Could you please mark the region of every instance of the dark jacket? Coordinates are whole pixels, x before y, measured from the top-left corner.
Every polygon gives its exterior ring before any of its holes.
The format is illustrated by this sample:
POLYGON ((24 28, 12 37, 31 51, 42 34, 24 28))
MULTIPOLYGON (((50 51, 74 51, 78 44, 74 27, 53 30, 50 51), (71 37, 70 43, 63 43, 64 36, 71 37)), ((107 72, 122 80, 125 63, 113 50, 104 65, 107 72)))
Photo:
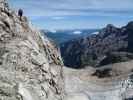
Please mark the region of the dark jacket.
POLYGON ((18 16, 22 17, 23 15, 23 11, 24 10, 20 9, 18 11, 18 16))

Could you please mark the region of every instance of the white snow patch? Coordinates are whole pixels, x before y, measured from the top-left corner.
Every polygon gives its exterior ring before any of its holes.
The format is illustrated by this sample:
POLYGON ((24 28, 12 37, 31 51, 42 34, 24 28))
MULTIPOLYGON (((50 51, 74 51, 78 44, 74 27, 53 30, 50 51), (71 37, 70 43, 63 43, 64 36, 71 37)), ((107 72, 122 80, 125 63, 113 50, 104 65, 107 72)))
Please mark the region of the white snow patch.
POLYGON ((56 30, 50 30, 50 32, 55 33, 56 33, 56 30))
POLYGON ((81 34, 83 32, 79 31, 74 31, 73 34, 81 34))
POLYGON ((94 32, 90 34, 95 34, 96 35, 100 33, 98 32, 94 32))

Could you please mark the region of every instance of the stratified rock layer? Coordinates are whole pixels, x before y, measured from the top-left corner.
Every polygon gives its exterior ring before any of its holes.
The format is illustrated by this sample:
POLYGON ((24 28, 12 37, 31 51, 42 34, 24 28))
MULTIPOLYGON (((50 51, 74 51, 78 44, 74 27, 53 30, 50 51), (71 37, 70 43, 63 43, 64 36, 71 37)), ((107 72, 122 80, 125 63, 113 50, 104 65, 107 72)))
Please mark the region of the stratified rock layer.
POLYGON ((20 19, 14 12, 9 9, 8 5, 5 0, 0 0, 0 100, 61 100, 63 97, 63 84, 62 65, 62 61, 57 49, 47 38, 47 37, 42 38, 40 34, 40 32, 30 27, 27 18, 23 16, 21 20, 20 19))

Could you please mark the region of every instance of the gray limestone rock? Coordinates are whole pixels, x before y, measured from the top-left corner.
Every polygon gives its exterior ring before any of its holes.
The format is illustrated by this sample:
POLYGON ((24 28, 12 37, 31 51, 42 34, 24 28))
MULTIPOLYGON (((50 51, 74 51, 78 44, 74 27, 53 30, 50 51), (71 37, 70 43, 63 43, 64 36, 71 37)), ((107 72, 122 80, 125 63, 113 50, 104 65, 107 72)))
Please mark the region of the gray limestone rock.
POLYGON ((28 22, 27 18, 24 15, 20 21, 20 19, 8 6, 6 0, 0 0, 0 100, 62 100, 64 95, 64 83, 62 73, 62 68, 63 64, 61 59, 60 54, 55 46, 50 42, 48 38, 44 36, 44 39, 41 35, 41 33, 31 26, 28 22))

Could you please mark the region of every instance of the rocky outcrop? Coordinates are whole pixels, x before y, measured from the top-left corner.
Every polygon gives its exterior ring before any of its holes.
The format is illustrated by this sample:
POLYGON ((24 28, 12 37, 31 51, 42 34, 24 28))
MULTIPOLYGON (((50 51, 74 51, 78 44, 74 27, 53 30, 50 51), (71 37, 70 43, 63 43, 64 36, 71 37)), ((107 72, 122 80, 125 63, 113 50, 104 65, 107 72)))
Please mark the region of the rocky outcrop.
POLYGON ((39 31, 38 31, 30 25, 29 24, 27 19, 24 15, 20 20, 19 16, 16 15, 14 11, 10 10, 6 1, 4 0, 0 0, 0 99, 3 100, 62 100, 64 91, 63 88, 64 84, 63 79, 62 68, 63 64, 59 53, 56 47, 49 41, 47 37, 42 38, 42 37, 39 31))
POLYGON ((100 31, 99 30, 99 34, 92 35, 84 38, 72 40, 68 42, 62 44, 61 49, 61 53, 64 60, 64 64, 67 66, 77 68, 82 68, 89 65, 97 67, 104 65, 110 64, 114 63, 127 61, 133 59, 133 33, 133 22, 129 22, 127 25, 121 28, 118 28, 110 24, 108 25, 100 31))

